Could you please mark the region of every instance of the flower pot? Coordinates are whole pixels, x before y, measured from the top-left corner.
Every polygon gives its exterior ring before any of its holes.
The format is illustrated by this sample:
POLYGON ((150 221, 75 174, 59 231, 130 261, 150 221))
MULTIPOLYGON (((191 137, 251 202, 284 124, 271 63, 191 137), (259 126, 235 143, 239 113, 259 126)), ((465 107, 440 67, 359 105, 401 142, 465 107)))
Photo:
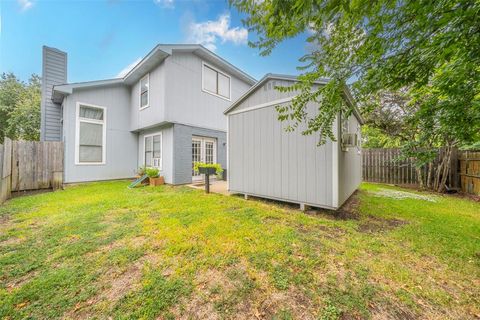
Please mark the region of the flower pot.
POLYGON ((154 178, 150 177, 149 179, 150 185, 155 186, 163 185, 165 183, 164 178, 165 177, 162 176, 154 178))

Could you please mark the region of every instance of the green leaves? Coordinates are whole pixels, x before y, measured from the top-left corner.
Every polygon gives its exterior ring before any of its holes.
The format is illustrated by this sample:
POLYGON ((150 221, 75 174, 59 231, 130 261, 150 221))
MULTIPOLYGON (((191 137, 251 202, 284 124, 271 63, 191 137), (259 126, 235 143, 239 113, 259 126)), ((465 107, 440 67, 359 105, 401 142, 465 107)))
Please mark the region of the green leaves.
MULTIPOLYGON (((371 101, 385 92, 407 91, 405 104, 409 109, 404 135, 422 142, 441 144, 454 140, 463 144, 479 138, 479 130, 480 54, 480 2, 464 0, 417 1, 321 0, 313 1, 293 0, 231 0, 231 4, 248 15, 244 23, 259 37, 249 45, 259 49, 266 56, 279 42, 303 33, 308 33, 309 52, 300 59, 299 70, 304 72, 295 88, 300 92, 290 105, 278 108, 280 121, 289 121, 288 129, 293 130, 304 122, 307 126, 303 134, 319 134, 319 144, 333 138, 331 129, 336 115, 345 108, 351 111, 340 99, 343 83, 349 83, 358 101, 371 101), (310 102, 320 103, 319 113, 311 119, 305 111, 310 102), (334 79, 326 86, 315 86, 314 82, 323 77, 334 79), (415 125, 421 126, 422 130, 417 132, 415 125)), ((364 109, 366 114, 372 110, 370 105, 364 109)))
POLYGON ((27 84, 17 79, 14 74, 10 73, 9 74, 3 73, 0 79, 0 143, 3 143, 3 138, 7 136, 13 139, 39 140, 40 136, 40 103, 41 99, 40 78, 34 74, 27 84))

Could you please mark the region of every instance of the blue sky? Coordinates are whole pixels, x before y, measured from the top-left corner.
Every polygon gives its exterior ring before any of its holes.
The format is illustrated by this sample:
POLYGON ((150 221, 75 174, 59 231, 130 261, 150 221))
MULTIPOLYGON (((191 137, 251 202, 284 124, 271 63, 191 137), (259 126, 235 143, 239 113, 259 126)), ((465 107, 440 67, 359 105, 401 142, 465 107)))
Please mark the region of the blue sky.
POLYGON ((305 53, 305 35, 286 41, 278 46, 269 57, 259 57, 258 50, 248 47, 246 39, 255 39, 255 34, 249 33, 242 25, 241 16, 234 8, 230 8, 227 1, 175 0, 143 0, 139 1, 101 0, 90 1, 14 0, 7 1, 1 0, 0 61, 0 72, 14 72, 21 80, 27 80, 32 73, 41 74, 41 49, 44 44, 68 52, 68 81, 73 82, 104 79, 115 77, 145 55, 158 43, 202 43, 230 62, 259 80, 267 72, 278 73, 297 74, 298 58, 305 53))

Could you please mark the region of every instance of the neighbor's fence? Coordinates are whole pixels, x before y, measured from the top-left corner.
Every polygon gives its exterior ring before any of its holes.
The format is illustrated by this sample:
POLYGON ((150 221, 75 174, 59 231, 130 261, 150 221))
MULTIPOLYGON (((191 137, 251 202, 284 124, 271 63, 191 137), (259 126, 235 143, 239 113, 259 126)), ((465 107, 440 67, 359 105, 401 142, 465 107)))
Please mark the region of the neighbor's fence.
POLYGON ((408 185, 417 184, 417 174, 413 162, 407 159, 405 160, 400 160, 401 153, 400 149, 362 149, 363 165, 363 181, 393 184, 408 185))
POLYGON ((480 151, 464 151, 459 155, 460 169, 460 179, 461 187, 465 192, 480 195, 480 151))
POLYGON ((3 145, 0 145, 0 171, 1 175, 0 196, 0 204, 10 197, 11 192, 44 189, 51 188, 56 189, 61 187, 63 183, 63 143, 50 141, 46 142, 32 141, 15 141, 5 138, 3 145))
MULTIPOLYGON (((363 181, 403 185, 418 185, 417 173, 412 159, 401 159, 401 150, 394 148, 386 149, 362 149, 362 158, 363 164, 362 169, 363 181)), ((451 156, 452 157, 450 170, 447 185, 453 188, 459 188, 465 192, 480 195, 480 151, 461 151, 454 149, 451 156)), ((439 149, 433 163, 437 163, 445 151, 444 149, 439 149)), ((422 169, 424 178, 427 176, 426 167, 422 169)))

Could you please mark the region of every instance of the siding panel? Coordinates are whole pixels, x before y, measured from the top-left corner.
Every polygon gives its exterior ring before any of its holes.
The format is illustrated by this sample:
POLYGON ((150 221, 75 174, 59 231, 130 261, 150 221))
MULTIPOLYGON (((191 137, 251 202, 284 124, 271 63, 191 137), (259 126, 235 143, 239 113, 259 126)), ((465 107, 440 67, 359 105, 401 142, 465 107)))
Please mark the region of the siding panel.
POLYGON ((61 118, 62 110, 60 105, 53 103, 51 99, 53 86, 57 84, 63 84, 67 82, 67 54, 58 50, 44 46, 42 53, 43 60, 42 63, 42 88, 41 111, 41 129, 40 133, 42 141, 60 141, 62 138, 62 129, 61 118))

